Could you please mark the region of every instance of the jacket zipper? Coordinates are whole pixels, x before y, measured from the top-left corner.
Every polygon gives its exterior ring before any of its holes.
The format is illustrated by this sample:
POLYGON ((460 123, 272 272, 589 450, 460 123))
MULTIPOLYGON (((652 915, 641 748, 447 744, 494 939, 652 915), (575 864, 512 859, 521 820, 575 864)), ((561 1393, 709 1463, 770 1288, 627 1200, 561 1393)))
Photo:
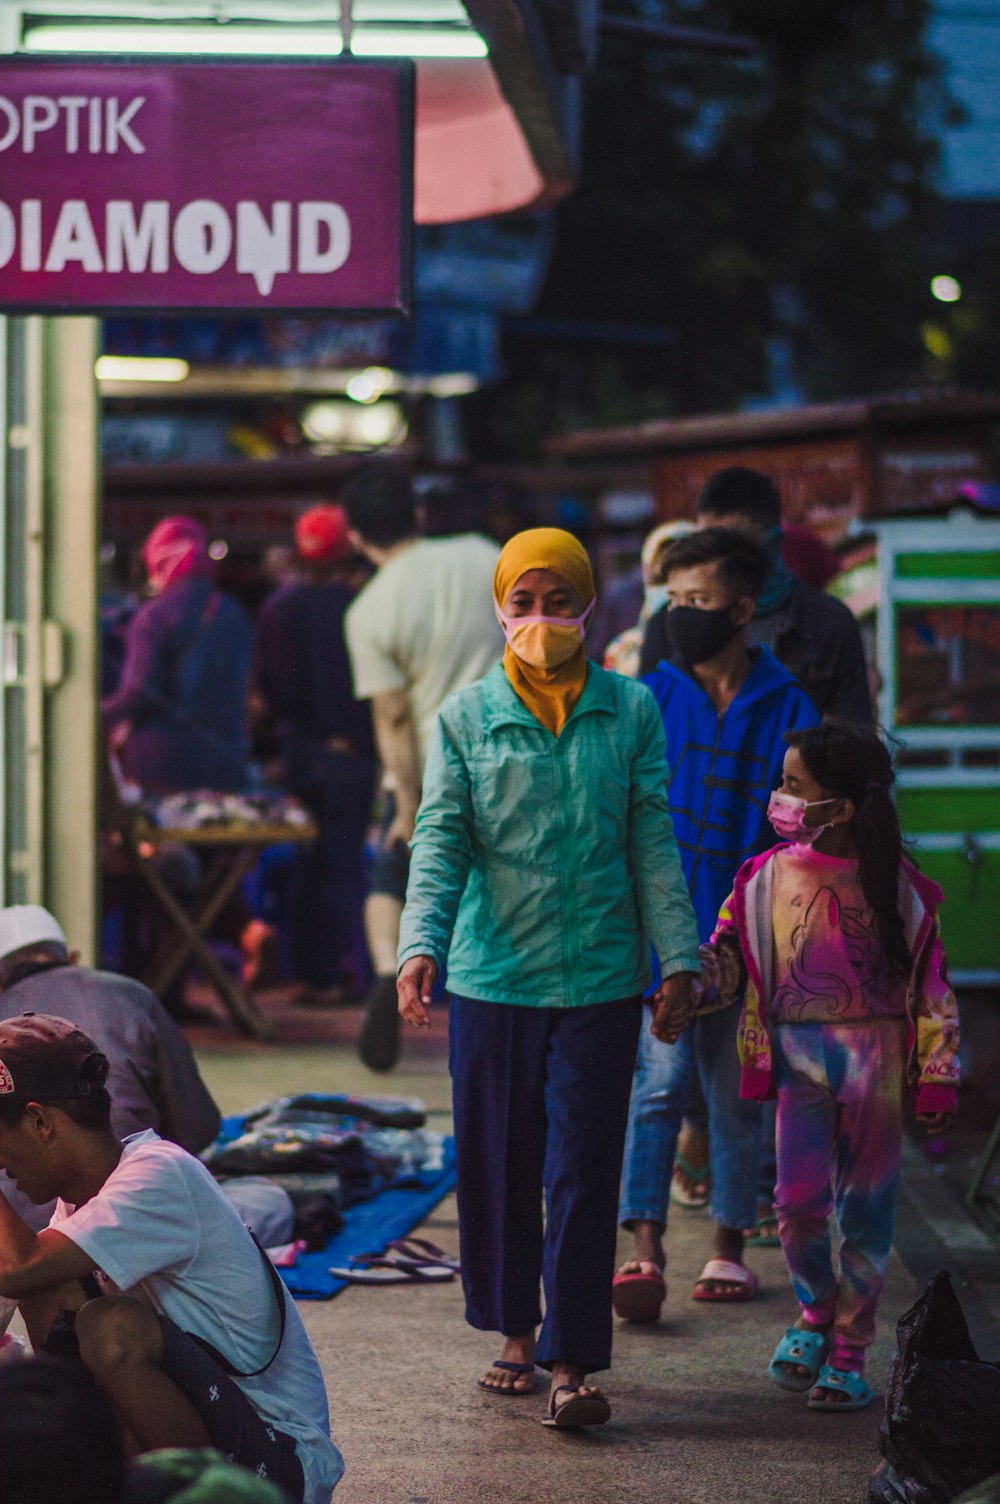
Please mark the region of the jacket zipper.
POLYGON ((576 975, 575 968, 577 956, 575 913, 571 906, 575 898, 575 884, 570 869, 569 853, 568 786, 566 759, 563 753, 563 743, 569 728, 564 728, 563 735, 556 740, 552 753, 555 762, 561 830, 560 847, 560 888, 563 923, 562 944, 565 994, 569 1005, 574 1005, 576 1000, 576 975))

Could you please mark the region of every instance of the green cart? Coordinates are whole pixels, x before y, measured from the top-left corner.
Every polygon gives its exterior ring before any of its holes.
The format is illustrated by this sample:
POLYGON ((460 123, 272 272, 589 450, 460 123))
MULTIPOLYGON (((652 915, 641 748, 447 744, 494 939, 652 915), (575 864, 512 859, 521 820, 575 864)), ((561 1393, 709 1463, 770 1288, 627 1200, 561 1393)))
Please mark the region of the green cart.
MULTIPOLYGON (((879 586, 877 632, 881 724, 896 738, 897 802, 903 831, 922 869, 943 887, 947 900, 941 911, 942 934, 954 983, 960 987, 1000 987, 1000 522, 959 511, 945 520, 885 522, 877 526, 879 586)), ((999 1121, 974 1169, 967 1196, 971 1208, 996 1231, 1000 1231, 1000 1201, 993 1185, 1000 1144, 999 1121)))
POLYGON ((881 723, 897 741, 897 794, 901 825, 923 869, 943 886, 948 900, 942 911, 943 935, 955 983, 968 986, 1000 986, 1000 521, 959 512, 944 520, 887 522, 878 526, 879 602, 876 655, 882 680, 879 706, 881 723))

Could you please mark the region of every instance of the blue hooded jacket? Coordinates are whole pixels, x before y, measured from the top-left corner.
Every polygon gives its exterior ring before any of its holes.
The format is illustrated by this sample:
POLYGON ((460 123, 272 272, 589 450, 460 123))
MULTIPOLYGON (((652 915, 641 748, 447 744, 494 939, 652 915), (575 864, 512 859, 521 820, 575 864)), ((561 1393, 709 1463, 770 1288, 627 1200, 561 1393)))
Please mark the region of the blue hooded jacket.
POLYGON ((657 700, 665 729, 669 770, 668 802, 701 942, 708 941, 741 863, 774 844, 775 836, 766 814, 770 794, 781 780, 786 730, 816 726, 822 717, 798 683, 766 647, 759 648, 751 672, 722 716, 696 678, 679 663, 664 660, 643 680, 657 700))

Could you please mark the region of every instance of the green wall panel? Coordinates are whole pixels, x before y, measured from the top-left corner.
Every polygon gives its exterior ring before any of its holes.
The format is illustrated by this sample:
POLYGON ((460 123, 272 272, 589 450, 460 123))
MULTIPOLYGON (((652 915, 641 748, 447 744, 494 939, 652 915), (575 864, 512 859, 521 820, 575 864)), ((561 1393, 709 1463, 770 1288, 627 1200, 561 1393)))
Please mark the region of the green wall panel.
POLYGON ((895 557, 895 574, 898 579, 1000 579, 1000 551, 992 550, 979 551, 952 552, 900 553, 895 557))
POLYGON ((916 852, 919 868, 942 886, 946 898, 940 912, 942 938, 951 969, 1000 969, 1000 852, 991 850, 982 853, 980 863, 973 868, 959 851, 916 852))
POLYGON ((981 788, 958 788, 898 789, 896 795, 897 808, 904 835, 914 835, 922 833, 957 833, 961 835, 1000 830, 1000 782, 997 787, 981 788))

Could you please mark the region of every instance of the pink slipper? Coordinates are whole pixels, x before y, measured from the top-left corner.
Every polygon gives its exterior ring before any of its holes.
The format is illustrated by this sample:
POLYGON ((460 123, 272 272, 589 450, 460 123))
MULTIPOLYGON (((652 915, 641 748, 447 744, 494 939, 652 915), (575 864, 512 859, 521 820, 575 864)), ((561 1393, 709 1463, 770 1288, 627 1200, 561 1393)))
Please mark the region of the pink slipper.
POLYGON ((666 1296, 666 1285, 662 1271, 653 1265, 656 1272, 632 1271, 618 1273, 614 1276, 612 1288, 613 1309, 620 1318, 640 1323, 654 1323, 659 1319, 661 1308, 666 1296))
POLYGON ((698 1300, 722 1302, 744 1302, 754 1298, 758 1287, 758 1277, 745 1266, 724 1259, 714 1258, 708 1261, 694 1287, 692 1298, 698 1300), (700 1288, 710 1282, 723 1282, 739 1286, 736 1291, 722 1292, 700 1288))

